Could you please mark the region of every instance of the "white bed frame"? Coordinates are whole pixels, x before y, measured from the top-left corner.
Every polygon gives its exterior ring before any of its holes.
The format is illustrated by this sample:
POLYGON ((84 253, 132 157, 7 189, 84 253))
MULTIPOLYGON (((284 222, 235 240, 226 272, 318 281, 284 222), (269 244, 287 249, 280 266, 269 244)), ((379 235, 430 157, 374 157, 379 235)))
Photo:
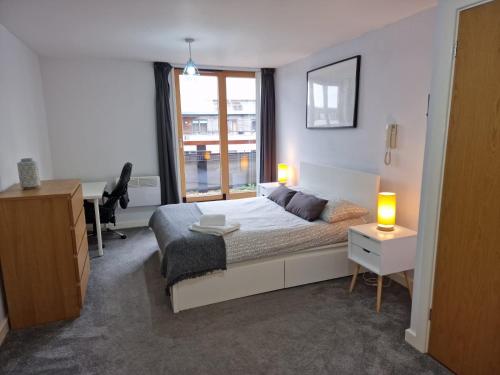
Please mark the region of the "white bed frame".
MULTIPOLYGON (((192 279, 181 281, 170 288, 171 303, 174 313, 192 308, 252 295, 300 285, 352 275, 352 265, 347 257, 347 242, 333 245, 313 248, 278 256, 242 262, 228 265, 227 270, 218 272, 192 279)), ((323 197, 330 198, 342 197, 369 209, 373 218, 375 214, 380 179, 378 175, 340 168, 316 165, 302 162, 300 166, 300 186, 318 193, 323 197)))

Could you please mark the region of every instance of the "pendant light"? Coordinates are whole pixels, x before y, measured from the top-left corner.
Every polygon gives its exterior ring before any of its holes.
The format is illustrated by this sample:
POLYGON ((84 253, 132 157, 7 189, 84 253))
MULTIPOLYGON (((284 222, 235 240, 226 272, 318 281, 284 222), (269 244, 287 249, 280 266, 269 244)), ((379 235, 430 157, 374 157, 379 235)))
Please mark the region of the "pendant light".
POLYGON ((188 43, 189 49, 189 59, 186 64, 183 71, 183 75, 191 76, 195 76, 199 75, 199 73, 198 69, 193 61, 191 57, 191 43, 195 41, 194 40, 193 38, 186 38, 184 42, 188 43))

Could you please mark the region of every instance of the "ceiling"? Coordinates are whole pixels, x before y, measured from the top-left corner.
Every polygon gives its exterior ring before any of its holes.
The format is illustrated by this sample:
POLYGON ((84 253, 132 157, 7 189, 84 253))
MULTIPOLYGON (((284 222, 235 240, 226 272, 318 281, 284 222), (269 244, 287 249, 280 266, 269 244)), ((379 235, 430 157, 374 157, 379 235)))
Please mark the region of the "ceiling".
POLYGON ((182 39, 192 37, 196 39, 192 46, 194 60, 198 65, 244 67, 277 67, 309 55, 317 51, 402 19, 435 5, 438 0, 176 0, 0 0, 0 23, 43 56, 121 58, 148 61, 160 60, 180 64, 187 60, 187 46, 182 39))

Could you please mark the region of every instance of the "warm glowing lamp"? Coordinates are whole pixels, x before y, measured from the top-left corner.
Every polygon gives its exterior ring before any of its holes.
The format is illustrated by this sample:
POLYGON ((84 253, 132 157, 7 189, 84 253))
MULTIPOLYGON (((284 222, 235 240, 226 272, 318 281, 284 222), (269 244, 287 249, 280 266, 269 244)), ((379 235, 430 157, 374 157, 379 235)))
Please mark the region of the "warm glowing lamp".
POLYGON ((284 163, 279 163, 278 166, 278 181, 281 185, 285 185, 287 183, 288 179, 288 165, 284 163))
POLYGON ((395 221, 396 213, 396 194, 392 192, 382 192, 378 194, 378 212, 377 223, 378 221, 377 229, 383 231, 390 231, 394 230, 395 221))
POLYGON ((248 154, 242 154, 240 160, 240 169, 244 171, 248 170, 249 164, 249 158, 248 154))

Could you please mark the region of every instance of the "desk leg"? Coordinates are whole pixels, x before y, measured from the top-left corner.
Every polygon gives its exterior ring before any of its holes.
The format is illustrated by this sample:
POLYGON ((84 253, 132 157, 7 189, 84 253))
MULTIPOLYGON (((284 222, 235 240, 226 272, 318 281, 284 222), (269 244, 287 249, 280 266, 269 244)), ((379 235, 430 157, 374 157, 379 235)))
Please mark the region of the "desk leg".
POLYGON ((101 229, 101 225, 99 211, 99 199, 97 198, 95 199, 94 200, 94 207, 96 224, 96 228, 98 245, 98 254, 99 256, 103 256, 102 235, 101 229))

